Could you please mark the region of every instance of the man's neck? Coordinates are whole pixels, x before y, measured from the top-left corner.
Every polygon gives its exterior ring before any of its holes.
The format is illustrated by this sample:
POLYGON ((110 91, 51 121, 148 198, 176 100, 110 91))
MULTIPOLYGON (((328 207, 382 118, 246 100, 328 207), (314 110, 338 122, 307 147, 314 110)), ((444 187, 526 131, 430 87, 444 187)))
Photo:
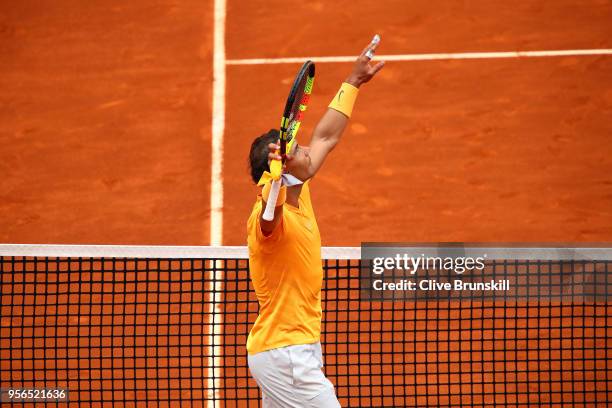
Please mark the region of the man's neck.
POLYGON ((299 208, 299 196, 300 196, 303 184, 298 184, 300 185, 296 185, 288 187, 287 186, 287 191, 286 202, 291 205, 297 208, 299 208))

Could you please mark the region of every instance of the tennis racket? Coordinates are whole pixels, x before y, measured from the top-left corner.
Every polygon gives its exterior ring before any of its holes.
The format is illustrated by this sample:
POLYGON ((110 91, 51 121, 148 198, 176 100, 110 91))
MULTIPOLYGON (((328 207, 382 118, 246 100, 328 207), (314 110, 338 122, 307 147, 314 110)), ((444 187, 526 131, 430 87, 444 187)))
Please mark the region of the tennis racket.
POLYGON ((291 146, 295 138, 308 105, 314 82, 315 72, 315 64, 311 61, 306 61, 302 66, 295 78, 285 105, 280 127, 280 153, 282 160, 273 160, 270 164, 270 172, 274 178, 268 198, 266 207, 262 218, 267 221, 272 221, 274 217, 274 211, 282 182, 282 171, 288 151, 288 146, 291 146))

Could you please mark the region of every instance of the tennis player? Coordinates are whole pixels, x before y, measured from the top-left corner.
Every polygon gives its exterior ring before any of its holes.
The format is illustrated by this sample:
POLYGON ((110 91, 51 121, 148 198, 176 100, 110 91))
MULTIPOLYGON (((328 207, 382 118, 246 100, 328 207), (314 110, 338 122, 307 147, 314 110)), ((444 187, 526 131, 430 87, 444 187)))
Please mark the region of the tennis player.
POLYGON ((247 226, 250 267, 250 274, 260 306, 259 314, 247 340, 248 362, 251 373, 261 389, 264 407, 312 407, 323 408, 340 406, 332 384, 322 372, 323 362, 320 340, 322 312, 321 305, 321 292, 323 275, 321 255, 321 241, 310 196, 310 181, 321 167, 326 158, 338 143, 348 122, 361 85, 367 82, 382 69, 384 61, 373 65, 370 61, 380 38, 376 36, 356 60, 351 73, 341 87, 313 131, 309 146, 302 146, 294 140, 289 142, 282 187, 277 200, 273 220, 265 221, 262 217, 271 183, 266 178, 270 161, 281 157, 277 154, 279 131, 273 130, 255 139, 251 146, 249 159, 252 179, 256 183, 265 184, 253 207, 247 226))

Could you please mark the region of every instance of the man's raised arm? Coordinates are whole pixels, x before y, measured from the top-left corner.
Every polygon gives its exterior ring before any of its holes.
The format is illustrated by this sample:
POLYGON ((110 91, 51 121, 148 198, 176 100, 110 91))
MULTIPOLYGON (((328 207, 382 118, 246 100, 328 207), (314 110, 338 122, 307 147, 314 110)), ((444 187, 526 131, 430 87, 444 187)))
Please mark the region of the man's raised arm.
POLYGON ((384 60, 373 65, 370 62, 371 57, 378 46, 378 41, 373 40, 363 51, 356 60, 351 73, 342 85, 329 106, 329 107, 316 126, 313 132, 310 143, 310 157, 309 178, 314 176, 321 166, 327 156, 339 141, 351 115, 353 106, 361 85, 367 82, 375 76, 384 66, 384 60))

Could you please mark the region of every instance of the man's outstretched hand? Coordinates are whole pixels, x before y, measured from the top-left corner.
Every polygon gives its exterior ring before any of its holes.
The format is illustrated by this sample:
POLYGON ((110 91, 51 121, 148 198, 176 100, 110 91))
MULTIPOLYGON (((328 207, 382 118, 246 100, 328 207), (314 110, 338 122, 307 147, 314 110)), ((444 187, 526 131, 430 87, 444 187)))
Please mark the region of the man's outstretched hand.
POLYGON ((384 66, 386 62, 382 61, 375 64, 371 64, 371 59, 380 42, 380 37, 376 36, 371 43, 368 44, 356 60, 354 64, 353 71, 345 81, 353 86, 358 87, 362 84, 367 82, 373 78, 384 66))

